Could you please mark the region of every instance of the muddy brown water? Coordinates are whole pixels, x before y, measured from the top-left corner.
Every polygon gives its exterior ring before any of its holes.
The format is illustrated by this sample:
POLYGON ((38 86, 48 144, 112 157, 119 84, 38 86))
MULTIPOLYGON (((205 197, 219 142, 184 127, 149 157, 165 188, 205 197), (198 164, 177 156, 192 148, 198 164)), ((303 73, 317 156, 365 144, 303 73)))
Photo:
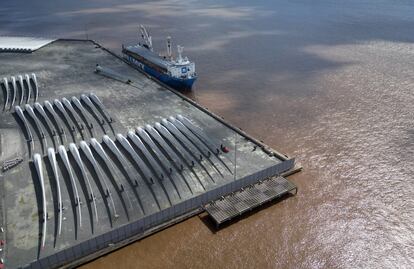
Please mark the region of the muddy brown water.
POLYGON ((0 35, 32 35, 58 37, 91 38, 118 52, 121 43, 131 44, 137 40, 137 23, 149 24, 157 49, 164 49, 163 37, 171 35, 185 47, 185 54, 197 63, 199 78, 190 97, 272 147, 297 158, 305 171, 289 178, 299 186, 298 195, 269 206, 218 231, 213 230, 199 217, 195 217, 87 264, 82 268, 398 268, 414 268, 414 33, 414 3, 410 1, 359 0, 341 1, 328 0, 228 1, 94 1, 18 1, 3 0, 0 6, 0 35))

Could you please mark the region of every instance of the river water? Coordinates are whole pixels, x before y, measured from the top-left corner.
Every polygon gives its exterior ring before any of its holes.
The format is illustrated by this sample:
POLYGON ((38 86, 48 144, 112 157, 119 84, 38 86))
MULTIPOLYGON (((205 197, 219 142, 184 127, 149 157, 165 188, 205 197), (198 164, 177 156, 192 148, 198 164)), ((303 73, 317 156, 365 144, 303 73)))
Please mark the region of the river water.
POLYGON ((407 0, 360 0, 338 1, 331 0, 219 1, 120 1, 110 0, 40 1, 2 0, 0 7, 0 35, 31 35, 57 37, 92 38, 109 48, 119 51, 120 43, 130 44, 138 41, 137 24, 143 23, 149 26, 157 49, 163 49, 165 36, 170 35, 185 46, 185 54, 197 63, 199 77, 191 97, 235 125, 274 148, 297 158, 304 171, 289 178, 299 186, 298 195, 277 203, 220 230, 213 230, 199 217, 195 217, 88 264, 83 268, 366 268, 414 268, 414 2, 407 0))

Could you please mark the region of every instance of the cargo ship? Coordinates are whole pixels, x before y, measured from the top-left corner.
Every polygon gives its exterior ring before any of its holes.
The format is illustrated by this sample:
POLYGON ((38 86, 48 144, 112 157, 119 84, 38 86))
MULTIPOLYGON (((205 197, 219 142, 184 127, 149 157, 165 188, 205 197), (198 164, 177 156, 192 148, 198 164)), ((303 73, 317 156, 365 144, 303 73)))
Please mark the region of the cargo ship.
POLYGON ((177 90, 182 90, 187 91, 191 90, 194 83, 197 78, 197 75, 195 71, 195 63, 190 61, 187 57, 182 57, 183 47, 179 45, 177 47, 177 52, 178 56, 174 59, 172 53, 172 48, 171 37, 167 37, 166 46, 167 44, 167 52, 165 56, 154 52, 152 44, 152 38, 144 26, 140 25, 141 36, 144 43, 132 46, 122 46, 122 52, 125 60, 129 62, 133 66, 138 69, 139 69, 169 86, 177 90))

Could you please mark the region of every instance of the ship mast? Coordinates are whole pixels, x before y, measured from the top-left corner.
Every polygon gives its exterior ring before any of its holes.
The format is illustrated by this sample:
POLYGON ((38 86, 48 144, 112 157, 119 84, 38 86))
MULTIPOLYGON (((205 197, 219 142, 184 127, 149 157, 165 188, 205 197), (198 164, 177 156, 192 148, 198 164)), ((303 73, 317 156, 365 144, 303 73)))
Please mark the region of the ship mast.
POLYGON ((167 43, 166 41, 167 45, 167 55, 170 60, 172 59, 172 53, 171 42, 171 38, 169 35, 167 38, 167 43))
POLYGON ((153 51, 152 42, 152 37, 150 36, 149 35, 145 27, 141 24, 140 27, 141 36, 144 41, 145 45, 147 46, 149 50, 153 51))

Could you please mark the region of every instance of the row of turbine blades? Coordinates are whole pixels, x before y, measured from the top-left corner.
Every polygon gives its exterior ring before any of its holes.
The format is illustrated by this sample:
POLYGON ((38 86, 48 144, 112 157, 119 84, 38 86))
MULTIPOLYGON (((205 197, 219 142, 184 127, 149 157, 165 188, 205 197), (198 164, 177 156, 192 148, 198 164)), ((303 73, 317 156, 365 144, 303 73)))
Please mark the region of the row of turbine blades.
MULTIPOLYGON (((91 93, 88 95, 82 94, 79 99, 73 96, 70 100, 66 98, 56 99, 50 102, 46 100, 43 104, 35 102, 33 106, 25 103, 24 107, 19 106, 15 106, 15 111, 17 115, 23 123, 24 131, 31 145, 31 152, 34 152, 34 139, 29 122, 40 136, 44 155, 46 154, 47 142, 47 133, 44 128, 48 129, 51 135, 51 139, 56 149, 59 144, 67 144, 67 136, 65 130, 67 126, 72 134, 72 137, 76 137, 78 131, 83 140, 87 137, 85 130, 89 129, 90 133, 90 137, 95 137, 96 131, 94 127, 95 119, 101 126, 107 123, 112 128, 111 124, 114 122, 113 118, 109 115, 100 99, 95 94, 91 93), (30 122, 27 118, 31 118, 30 122)), ((105 134, 108 131, 104 129, 105 134)))
POLYGON ((4 104, 3 111, 11 110, 16 102, 20 105, 30 103, 31 99, 36 103, 39 95, 39 88, 37 78, 34 72, 30 75, 28 74, 13 76, 8 77, 10 78, 4 77, 1 81, 1 85, 4 92, 4 104))
MULTIPOLYGON (((214 143, 203 130, 186 117, 178 115, 167 119, 162 119, 160 123, 156 123, 152 126, 148 124, 129 131, 126 136, 118 133, 113 141, 109 136, 104 135, 100 143, 96 138, 91 138, 89 142, 82 140, 79 144, 69 143, 67 148, 63 145, 58 146, 57 151, 52 147, 48 147, 46 165, 50 165, 51 169, 44 171, 43 157, 39 153, 34 154, 33 160, 38 178, 40 182, 43 213, 42 228, 40 242, 41 246, 45 247, 47 227, 47 201, 53 200, 57 209, 56 215, 57 235, 60 236, 62 232, 63 207, 61 186, 65 186, 65 181, 74 192, 74 211, 76 215, 74 219, 76 226, 82 227, 82 217, 80 192, 78 190, 82 181, 85 185, 86 189, 84 202, 89 204, 91 226, 98 223, 102 216, 101 208, 97 202, 97 197, 100 193, 105 202, 111 209, 107 212, 109 218, 113 220, 119 217, 120 209, 119 204, 115 203, 110 189, 115 190, 118 194, 124 192, 124 186, 115 174, 117 169, 124 169, 127 174, 127 180, 132 188, 138 188, 144 184, 151 189, 165 192, 165 198, 172 194, 165 189, 166 180, 178 182, 177 177, 181 176, 186 183, 191 193, 195 183, 189 180, 188 174, 181 172, 185 169, 189 172, 203 174, 199 169, 206 169, 210 162, 211 169, 205 171, 211 174, 214 168, 220 170, 218 174, 232 174, 228 167, 232 165, 220 155, 220 144, 214 143), (45 175, 54 178, 57 189, 57 201, 45 197, 49 192, 45 190, 45 175), (94 184, 102 185, 102 190, 97 193, 95 189, 94 184), (69 175, 69 180, 60 180, 60 175, 69 175), (139 173, 130 170, 131 164, 139 173), (197 166, 197 172, 192 168, 197 166), (69 157, 75 161, 72 163, 69 157), (78 169, 80 173, 74 173, 78 169), (64 174, 61 169, 66 170, 64 174), (111 178, 115 181, 107 180, 111 178)), ((140 202, 137 206, 145 215, 146 210, 140 202)), ((154 201, 160 202, 160 197, 154 194, 154 201)), ((204 184, 200 181, 201 188, 205 189, 204 184)), ((214 185, 215 180, 211 179, 214 185)))

